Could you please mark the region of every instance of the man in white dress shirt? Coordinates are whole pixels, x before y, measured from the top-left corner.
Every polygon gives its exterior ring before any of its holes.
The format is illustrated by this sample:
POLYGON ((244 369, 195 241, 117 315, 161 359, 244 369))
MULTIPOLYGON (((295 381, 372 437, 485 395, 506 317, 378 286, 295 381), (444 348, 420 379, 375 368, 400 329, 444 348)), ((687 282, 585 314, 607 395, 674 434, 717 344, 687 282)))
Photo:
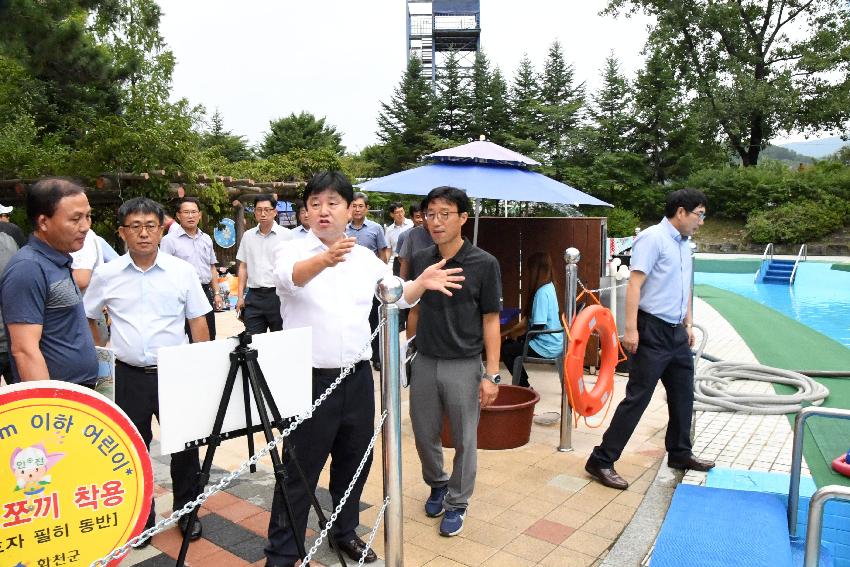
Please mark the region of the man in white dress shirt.
MULTIPOLYGON (((341 369, 356 362, 354 369, 317 409, 312 418, 303 423, 288 437, 313 492, 327 459, 332 457, 329 487, 335 507, 351 482, 372 436, 375 413, 373 376, 369 364, 371 352, 369 347, 370 329, 368 318, 377 281, 388 273, 388 267, 371 250, 356 244, 355 237, 346 237, 345 232, 353 189, 346 177, 338 171, 315 174, 305 188, 304 199, 309 211, 311 230, 306 236, 281 248, 274 271, 282 301, 283 328, 313 327, 313 399, 317 398, 339 375, 341 369)), ((369 468, 371 456, 333 526, 331 537, 352 560, 357 561, 367 546, 354 532, 359 523, 359 501, 369 468)), ((269 527, 269 543, 266 548, 267 567, 293 566, 299 558, 290 527, 284 515, 281 488, 276 486, 269 527)), ((401 307, 415 304, 427 288, 451 295, 450 289, 460 289, 460 270, 442 270, 444 261, 427 268, 417 280, 406 283, 401 307)), ((295 518, 295 534, 304 537, 309 509, 309 496, 289 461, 286 488, 295 518)), ((370 548, 364 560, 370 563, 378 558, 370 548)))
POLYGON ((261 194, 256 196, 254 212, 259 225, 243 233, 236 256, 239 262, 238 273, 238 299, 236 307, 248 333, 255 334, 281 330, 280 301, 276 293, 273 275, 274 261, 277 249, 284 242, 292 239, 291 231, 276 222, 276 198, 267 194, 261 194))
MULTIPOLYGON (((119 235, 127 243, 128 253, 100 267, 93 273, 84 301, 85 310, 94 339, 98 343, 98 334, 94 325, 104 307, 108 308, 112 321, 111 345, 116 354, 115 401, 133 422, 148 447, 152 439, 151 418, 158 415, 158 349, 183 344, 187 341, 184 326, 187 320, 195 342, 207 341, 209 337, 205 315, 212 309, 202 289, 195 270, 188 262, 159 251, 158 246, 162 235, 163 209, 158 203, 142 196, 125 202, 118 210, 119 235)), ((180 509, 197 496, 197 476, 200 470, 198 448, 171 454, 171 473, 175 510, 180 509)), ((191 535, 192 540, 200 538, 202 529, 198 521, 191 535)), ((152 505, 146 528, 153 526, 156 514, 152 505)), ((184 516, 179 522, 182 532, 186 532, 188 516, 184 516)), ((148 539, 138 546, 148 545, 148 539)))

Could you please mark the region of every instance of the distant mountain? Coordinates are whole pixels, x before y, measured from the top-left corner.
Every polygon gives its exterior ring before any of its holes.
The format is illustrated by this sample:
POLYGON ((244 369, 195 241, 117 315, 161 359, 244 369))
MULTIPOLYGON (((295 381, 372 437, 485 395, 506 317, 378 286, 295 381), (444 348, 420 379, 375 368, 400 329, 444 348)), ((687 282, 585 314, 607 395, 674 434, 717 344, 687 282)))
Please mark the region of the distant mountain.
POLYGON ((806 164, 812 164, 815 159, 807 155, 804 155, 786 147, 769 145, 760 153, 760 158, 768 158, 795 166, 801 163, 806 164))
POLYGON ((838 137, 831 137, 820 139, 814 139, 800 142, 796 142, 781 144, 780 147, 789 149, 801 154, 819 159, 824 158, 836 152, 845 145, 850 145, 850 142, 845 141, 838 137))

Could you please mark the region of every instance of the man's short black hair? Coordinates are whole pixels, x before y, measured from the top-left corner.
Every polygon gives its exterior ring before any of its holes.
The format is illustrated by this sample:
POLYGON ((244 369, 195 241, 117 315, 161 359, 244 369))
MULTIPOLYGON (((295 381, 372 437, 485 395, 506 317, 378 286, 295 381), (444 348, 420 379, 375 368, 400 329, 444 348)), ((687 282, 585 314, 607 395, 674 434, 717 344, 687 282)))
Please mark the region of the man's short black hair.
POLYGON ((59 201, 65 197, 84 193, 83 187, 73 180, 59 177, 50 177, 39 180, 27 188, 26 199, 26 206, 27 216, 32 227, 37 231, 37 218, 41 215, 51 218, 55 213, 59 201))
POLYGON ((353 195, 352 201, 360 199, 364 201, 364 204, 368 206, 369 201, 368 197, 365 193, 361 192, 354 192, 353 195))
POLYGON ((708 203, 706 195, 700 190, 693 188, 683 188, 672 192, 667 195, 665 207, 665 215, 668 219, 674 217, 679 206, 690 212, 700 206, 708 207, 708 203))
POLYGON ((268 201, 273 209, 276 209, 277 205, 277 201, 272 194, 257 194, 254 200, 254 206, 256 207, 257 203, 264 201, 268 201))
POLYGON ((190 196, 186 196, 178 200, 176 210, 176 212, 179 212, 182 204, 187 203, 192 203, 196 205, 200 212, 201 207, 200 200, 195 197, 190 196))
POLYGON ((403 207, 402 203, 398 202, 394 202, 389 205, 388 209, 390 214, 392 214, 398 209, 403 207))
POLYGON ((136 197, 123 203, 118 210, 117 215, 118 226, 123 226, 127 216, 133 214, 155 214, 158 218, 160 225, 164 220, 164 208, 157 202, 145 197, 136 197))
POLYGON ((421 212, 422 209, 420 204, 418 203, 414 203, 410 205, 408 212, 409 216, 412 217, 416 213, 421 212))
POLYGON ((439 199, 447 201, 456 205, 459 213, 468 213, 470 209, 470 201, 465 191, 454 187, 446 186, 443 186, 432 189, 422 202, 422 210, 427 210, 429 203, 434 200, 439 199))
POLYGON ((299 199, 297 199, 292 201, 292 207, 294 212, 299 213, 301 209, 307 209, 306 203, 299 199))
POLYGON ((302 199, 306 203, 311 195, 320 193, 326 191, 331 191, 336 193, 345 200, 348 205, 354 200, 354 192, 351 183, 345 175, 339 171, 326 171, 317 173, 313 176, 307 184, 303 192, 302 199))

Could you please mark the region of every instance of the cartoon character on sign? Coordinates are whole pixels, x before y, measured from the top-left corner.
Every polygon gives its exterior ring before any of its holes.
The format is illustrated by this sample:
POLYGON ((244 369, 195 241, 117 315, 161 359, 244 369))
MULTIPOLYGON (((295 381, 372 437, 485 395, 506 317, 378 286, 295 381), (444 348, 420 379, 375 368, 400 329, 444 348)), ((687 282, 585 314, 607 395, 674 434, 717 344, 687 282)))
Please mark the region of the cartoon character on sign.
POLYGON ((56 463, 64 457, 64 453, 48 453, 43 444, 37 444, 22 449, 17 447, 11 456, 10 465, 13 473, 17 480, 16 492, 22 490, 25 495, 30 496, 42 493, 51 481, 51 475, 47 473, 56 463))

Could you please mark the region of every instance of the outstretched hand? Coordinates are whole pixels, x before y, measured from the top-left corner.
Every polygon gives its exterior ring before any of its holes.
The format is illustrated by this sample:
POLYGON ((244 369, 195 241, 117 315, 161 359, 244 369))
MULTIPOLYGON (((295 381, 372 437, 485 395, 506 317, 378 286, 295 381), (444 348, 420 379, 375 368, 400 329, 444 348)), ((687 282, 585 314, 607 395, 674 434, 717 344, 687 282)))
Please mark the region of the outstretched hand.
POLYGON ((352 251, 356 243, 356 238, 352 237, 345 237, 331 245, 324 253, 323 264, 324 262, 325 267, 332 267, 346 260, 345 256, 352 251))
POLYGON ((419 282, 428 290, 439 291, 451 297, 452 295, 451 289, 462 289, 461 283, 457 283, 465 280, 464 276, 459 274, 463 271, 462 268, 453 268, 445 269, 443 268, 446 263, 447 259, 443 259, 438 262, 426 268, 418 278, 419 282))

